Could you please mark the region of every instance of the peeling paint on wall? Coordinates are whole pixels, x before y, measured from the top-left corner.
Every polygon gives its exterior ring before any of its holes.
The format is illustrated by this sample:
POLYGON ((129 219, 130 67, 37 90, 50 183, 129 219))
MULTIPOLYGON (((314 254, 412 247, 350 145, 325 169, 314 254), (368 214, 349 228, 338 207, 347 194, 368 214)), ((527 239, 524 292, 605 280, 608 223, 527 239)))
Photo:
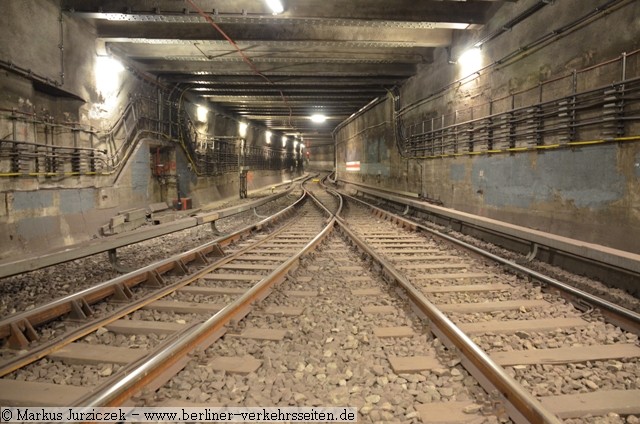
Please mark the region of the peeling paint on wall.
POLYGON ((364 142, 366 155, 365 160, 366 163, 378 163, 380 159, 379 156, 379 140, 367 140, 366 138, 364 142))
POLYGON ((378 175, 388 177, 390 174, 390 168, 387 164, 375 163, 370 163, 366 164, 361 164, 361 173, 369 175, 378 175))
POLYGON ((5 193, 0 193, 0 217, 6 217, 8 213, 7 208, 7 194, 5 193))
POLYGON ((191 184, 197 184, 197 177, 194 173, 190 171, 189 167, 189 163, 187 159, 181 151, 176 153, 176 171, 178 175, 178 185, 180 192, 180 196, 190 197, 191 189, 191 184))
POLYGON ((574 203, 576 207, 597 209, 602 208, 623 197, 625 184, 624 178, 616 168, 616 146, 600 146, 591 148, 585 148, 575 151, 563 150, 536 155, 534 168, 531 155, 498 156, 477 158, 473 163, 472 186, 474 191, 481 192, 487 205, 497 207, 513 207, 528 208, 534 203, 551 201, 556 197, 563 201, 574 203))
POLYGON ((148 149, 146 148, 146 144, 142 144, 145 148, 139 147, 132 158, 131 177, 131 182, 132 192, 147 195, 149 184, 149 179, 151 178, 150 161, 150 157, 148 149))
POLYGON ((17 211, 35 209, 42 209, 53 206, 54 197, 52 191, 40 190, 36 191, 23 192, 19 191, 13 192, 13 200, 11 206, 11 210, 17 211))
POLYGON ((97 206, 98 209, 105 209, 117 207, 118 203, 117 192, 113 187, 105 187, 100 189, 99 189, 98 193, 97 206))
POLYGON ((453 181, 463 181, 466 173, 464 164, 452 164, 450 167, 450 179, 453 181))
POLYGON ((70 189, 60 191, 60 212, 63 214, 80 213, 95 208, 95 191, 92 189, 70 189))
POLYGON ((388 177, 390 174, 389 150, 386 144, 386 139, 382 136, 375 139, 367 139, 364 141, 365 161, 361 163, 361 167, 359 170, 362 174, 369 175, 379 175, 388 177))
POLYGON ((58 218, 56 217, 49 216, 47 217, 25 218, 17 222, 16 229, 17 235, 20 239, 25 240, 42 239, 45 234, 53 232, 56 233, 59 231, 55 230, 58 226, 58 218))

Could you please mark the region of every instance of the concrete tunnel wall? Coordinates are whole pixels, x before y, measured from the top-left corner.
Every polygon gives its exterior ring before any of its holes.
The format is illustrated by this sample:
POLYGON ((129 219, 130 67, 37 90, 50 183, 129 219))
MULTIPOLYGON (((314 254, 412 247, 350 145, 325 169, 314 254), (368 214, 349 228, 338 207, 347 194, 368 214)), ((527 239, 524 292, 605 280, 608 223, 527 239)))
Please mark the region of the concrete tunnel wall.
MULTIPOLYGON (((168 198, 162 198, 158 182, 152 174, 150 148, 160 146, 172 149, 182 197, 191 197, 194 207, 238 195, 239 179, 237 171, 215 176, 197 176, 180 146, 162 138, 145 136, 138 139, 135 149, 119 175, 58 177, 0 177, 0 260, 63 246, 98 237, 100 227, 119 211, 166 200, 170 203, 177 195, 175 187, 170 188, 168 198)), ((13 132, 11 110, 32 115, 63 126, 87 126, 99 131, 107 131, 123 112, 130 99, 136 96, 157 100, 158 88, 153 83, 126 69, 121 73, 119 85, 107 94, 101 91, 95 76, 97 51, 95 29, 89 22, 63 13, 64 69, 61 65, 60 42, 59 1, 9 0, 3 3, 3 12, 0 16, 0 58, 52 81, 62 82, 60 74, 64 70, 64 83, 59 86, 68 94, 53 93, 38 87, 29 79, 5 70, 0 70, 0 131, 3 137, 13 132)), ((208 122, 201 124, 199 130, 215 136, 237 136, 238 122, 210 107, 208 122)), ((248 178, 248 190, 277 184, 292 178, 289 170, 251 171, 248 178)), ((43 133, 30 124, 18 123, 16 140, 43 143, 43 133)), ((247 146, 259 146, 265 143, 264 130, 251 127, 247 135, 247 146)), ((56 135, 54 143, 59 146, 73 146, 72 130, 61 130, 56 135)), ((78 147, 108 148, 85 134, 79 133, 78 147)), ((10 164, 0 160, 0 174, 7 173, 10 164)), ((195 115, 195 103, 184 103, 190 114, 195 115)))
MULTIPOLYGON (((412 192, 441 201, 448 207, 544 231, 633 252, 640 252, 640 142, 634 141, 542 151, 421 159, 405 159, 400 156, 394 136, 392 101, 387 98, 340 129, 335 137, 339 178, 386 188, 412 192), (360 172, 347 171, 345 162, 360 161, 360 172)), ((434 63, 425 66, 399 90, 401 108, 425 97, 429 99, 403 116, 406 123, 417 122, 486 103, 489 99, 501 97, 577 69, 582 69, 640 48, 640 2, 631 2, 515 61, 490 70, 482 76, 465 81, 437 95, 431 95, 462 76, 456 65, 449 64, 449 56, 443 48, 437 51, 434 63), (625 32, 611 30, 625 27, 625 32)), ((550 30, 549 21, 560 27, 597 6, 597 1, 569 0, 550 4, 525 21, 483 47, 484 65, 491 63, 541 35, 541 29, 550 30)), ((620 67, 604 66, 596 72, 586 73, 578 79, 578 92, 620 81, 620 67)), ((504 7, 489 23, 495 27, 534 2, 522 2, 504 7)), ((544 100, 564 97, 568 89, 563 85, 549 84, 543 94, 544 100)), ((634 55, 627 62, 627 79, 640 76, 639 55, 634 55)), ((452 54, 455 58, 472 40, 459 39, 453 44, 452 54)), ((625 136, 637 136, 640 132, 638 122, 625 126, 625 136)), ((598 139, 599 135, 586 132, 579 135, 579 140, 598 139)), ((509 110, 510 106, 495 103, 493 113, 509 110)), ((526 105, 528 100, 514 97, 516 104, 526 105)), ((494 29, 490 25, 482 33, 489 33, 494 29)))
POLYGON ((309 153, 309 158, 308 165, 309 169, 320 170, 332 170, 335 166, 335 146, 332 144, 326 144, 322 145, 312 145, 306 149, 309 153))

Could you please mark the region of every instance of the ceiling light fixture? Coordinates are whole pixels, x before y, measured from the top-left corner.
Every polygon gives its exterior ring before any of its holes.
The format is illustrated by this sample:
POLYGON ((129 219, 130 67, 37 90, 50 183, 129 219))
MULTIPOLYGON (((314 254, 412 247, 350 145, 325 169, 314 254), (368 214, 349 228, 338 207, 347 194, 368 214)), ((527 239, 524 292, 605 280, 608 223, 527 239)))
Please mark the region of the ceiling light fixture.
MULTIPOLYGON (((97 56, 94 69, 95 82, 95 86, 98 92, 104 100, 94 106, 98 106, 97 110, 102 110, 110 114, 115 110, 117 105, 122 82, 120 75, 125 69, 121 62, 116 59, 109 56, 97 56)), ((94 112, 101 116, 103 112, 94 112)))
POLYGON ((202 122, 206 122, 207 120, 208 113, 208 109, 203 106, 199 105, 197 107, 197 121, 202 122))
POLYGON ((315 114, 310 117, 310 118, 312 122, 317 123, 324 123, 327 119, 328 118, 324 115, 320 114, 315 114))
POLYGON ((267 5, 269 6, 275 16, 276 15, 281 13, 285 10, 280 0, 266 0, 267 5))
POLYGON ((244 122, 239 122, 239 133, 240 137, 244 138, 246 136, 248 127, 248 124, 244 122))
POLYGON ((458 58, 457 63, 461 65, 463 69, 467 69, 478 68, 481 63, 482 57, 480 48, 474 47, 470 49, 463 52, 458 58))
POLYGON ((110 56, 97 56, 96 62, 96 66, 106 73, 106 74, 111 73, 119 73, 124 71, 124 67, 120 61, 110 56))

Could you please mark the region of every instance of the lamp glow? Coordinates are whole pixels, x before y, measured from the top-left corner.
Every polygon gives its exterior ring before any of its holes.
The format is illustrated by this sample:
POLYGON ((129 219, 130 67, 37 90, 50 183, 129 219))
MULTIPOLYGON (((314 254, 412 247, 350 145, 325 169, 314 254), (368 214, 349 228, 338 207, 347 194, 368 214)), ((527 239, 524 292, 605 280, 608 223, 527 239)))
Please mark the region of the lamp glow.
POLYGON ((283 12, 284 8, 280 0, 266 0, 266 2, 269 7, 272 11, 274 15, 276 15, 283 12))
POLYGON ((266 143, 269 144, 271 143, 271 139, 272 135, 271 131, 266 131, 265 133, 266 143))
POLYGON ((481 65, 482 61, 482 56, 481 51, 478 47, 474 47, 462 53, 459 57, 457 62, 460 64, 463 75, 469 74, 479 69, 481 65))
POLYGON ((248 124, 244 122, 240 122, 239 125, 239 133, 240 137, 244 138, 246 136, 248 127, 248 124))
POLYGON ((299 143, 298 140, 295 140, 293 145, 295 149, 297 147, 299 143))
POLYGON ((282 146, 285 147, 286 147, 287 142, 287 138, 288 137, 284 136, 282 138, 282 146))
POLYGON ((310 117, 310 118, 312 122, 317 123, 324 123, 327 119, 328 118, 324 115, 320 114, 315 114, 310 117))
POLYGON ((114 58, 109 56, 98 56, 96 62, 96 67, 102 74, 106 75, 114 73, 119 73, 123 71, 124 67, 121 62, 114 58))
POLYGON ((303 144, 302 143, 300 147, 302 148, 300 149, 305 149, 305 145, 303 144))
POLYGON ((208 109, 202 106, 198 105, 197 107, 197 111, 196 116, 197 114, 197 120, 200 122, 205 122, 207 121, 208 113, 208 109))
POLYGON ((121 82, 121 74, 125 69, 121 62, 116 59, 109 56, 97 56, 94 69, 96 87, 98 92, 102 98, 101 104, 94 110, 92 110, 92 118, 100 118, 104 111, 109 114, 115 111, 118 101, 118 97, 120 90, 121 82))

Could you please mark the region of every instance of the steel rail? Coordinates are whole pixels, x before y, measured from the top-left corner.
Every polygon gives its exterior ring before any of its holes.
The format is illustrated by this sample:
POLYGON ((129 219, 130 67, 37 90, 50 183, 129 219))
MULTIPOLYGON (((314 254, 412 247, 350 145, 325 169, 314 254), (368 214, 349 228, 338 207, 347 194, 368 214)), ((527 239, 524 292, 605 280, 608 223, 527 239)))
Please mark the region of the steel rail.
POLYGON ((332 182, 334 181, 329 177, 335 173, 336 172, 331 172, 333 173, 328 174, 321 180, 321 184, 324 189, 339 199, 339 207, 335 215, 339 216, 341 213, 344 205, 344 201, 343 197, 340 193, 333 189, 328 187, 326 184, 327 181, 332 182))
POLYGON ((0 378, 52 353, 100 328, 113 322, 180 289, 216 269, 236 259, 243 254, 271 240, 289 227, 294 222, 291 222, 258 242, 238 250, 231 255, 222 257, 214 263, 210 264, 194 273, 176 282, 163 287, 131 303, 113 311, 108 316, 91 321, 64 335, 41 345, 23 355, 0 364, 0 378))
POLYGON ((225 334, 227 325, 236 320, 240 319, 248 314, 252 305, 267 296, 272 287, 276 284, 284 280, 288 272, 297 266, 300 257, 314 250, 318 244, 324 240, 334 228, 336 217, 332 216, 324 229, 295 254, 268 275, 258 282, 244 294, 207 320, 196 326, 182 337, 169 344, 162 349, 151 354, 134 369, 130 370, 108 386, 95 391, 89 395, 77 400, 76 405, 88 408, 107 406, 118 406, 123 404, 145 388, 157 388, 186 365, 192 352, 197 349, 204 349, 225 334))
POLYGON ((316 202, 320 208, 321 208, 328 214, 330 218, 334 216, 339 216, 342 210, 343 206, 343 200, 342 196, 338 193, 334 191, 327 189, 323 183, 323 188, 328 192, 334 196, 338 198, 338 206, 335 212, 330 211, 312 192, 308 191, 309 196, 313 198, 316 202))
POLYGON ((215 251, 220 246, 224 246, 276 222, 290 214, 304 203, 305 195, 303 194, 295 203, 271 216, 226 236, 220 237, 208 243, 167 259, 148 265, 138 270, 102 283, 74 294, 66 296, 31 310, 15 314, 0 321, 0 338, 23 337, 22 332, 30 330, 24 326, 36 327, 71 312, 80 305, 88 306, 115 294, 120 290, 128 290, 133 287, 148 281, 156 281, 162 278, 162 275, 174 270, 184 270, 186 264, 196 260, 207 264, 206 255, 215 251))
POLYGON ((543 283, 553 287, 568 295, 573 296, 610 313, 609 317, 626 330, 634 333, 640 335, 640 314, 596 296, 576 288, 570 285, 514 262, 477 247, 434 229, 429 228, 370 204, 351 196, 345 195, 345 196, 366 206, 386 216, 390 216, 397 221, 403 222, 418 229, 455 244, 489 259, 543 283))
POLYGON ((363 240, 348 227, 346 221, 342 218, 338 218, 336 222, 340 230, 377 264, 382 268, 382 273, 385 279, 393 281, 405 290, 409 298, 421 312, 425 314, 431 322, 431 331, 447 345, 456 347, 468 362, 464 364, 468 370, 488 392, 498 391, 505 402, 505 406, 511 418, 517 423, 552 424, 560 424, 562 421, 543 407, 541 403, 496 363, 443 313, 432 303, 384 258, 377 253, 363 240))

